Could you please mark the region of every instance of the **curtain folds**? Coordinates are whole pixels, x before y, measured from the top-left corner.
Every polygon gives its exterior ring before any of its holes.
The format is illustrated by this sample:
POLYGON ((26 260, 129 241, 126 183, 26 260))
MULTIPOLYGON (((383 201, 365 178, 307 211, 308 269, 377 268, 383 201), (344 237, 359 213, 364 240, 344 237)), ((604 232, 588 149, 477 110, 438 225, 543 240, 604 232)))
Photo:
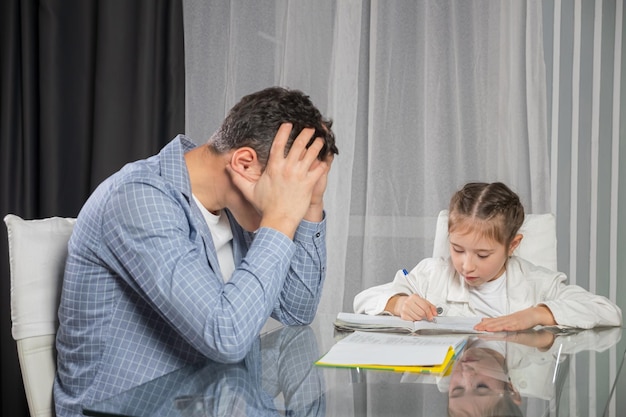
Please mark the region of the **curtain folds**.
POLYGON ((353 296, 363 288, 389 281, 397 269, 412 267, 418 260, 431 254, 437 213, 447 206, 451 193, 468 181, 504 181, 520 194, 529 212, 549 212, 549 162, 541 2, 437 1, 403 2, 365 1, 260 1, 256 3, 184 0, 187 88, 186 130, 195 141, 204 142, 217 127, 228 109, 243 95, 274 84, 305 90, 322 111, 334 119, 340 153, 332 166, 327 195, 329 257, 328 274, 320 311, 330 313, 351 309, 353 296))
MULTIPOLYGON (((184 131, 184 54, 181 0, 146 0, 126 2, 67 0, 6 0, 0 5, 2 62, 0 125, 0 215, 15 213, 26 218, 54 216, 76 216, 83 203, 96 185, 127 162, 153 154, 176 134, 184 131)), ((2 274, 0 299, 1 335, 2 415, 27 415, 14 343, 10 335, 9 289, 6 228, 0 227, 0 245, 2 274)))
MULTIPOLYGON (((371 71, 369 81, 367 155, 365 169, 352 178, 365 191, 365 206, 360 208, 363 217, 352 218, 356 236, 362 235, 364 250, 361 270, 351 278, 363 288, 390 280, 398 269, 412 267, 418 260, 431 254, 435 217, 441 208, 446 208, 453 192, 468 181, 504 181, 521 195, 528 212, 547 212, 549 199, 549 165, 545 107, 545 71, 528 71, 543 66, 543 42, 541 36, 531 36, 530 32, 541 29, 541 4, 537 2, 448 2, 372 2, 369 57, 371 71), (544 178, 544 183, 530 182, 535 177, 544 178)), ((354 293, 345 293, 344 308, 349 306, 354 293)))

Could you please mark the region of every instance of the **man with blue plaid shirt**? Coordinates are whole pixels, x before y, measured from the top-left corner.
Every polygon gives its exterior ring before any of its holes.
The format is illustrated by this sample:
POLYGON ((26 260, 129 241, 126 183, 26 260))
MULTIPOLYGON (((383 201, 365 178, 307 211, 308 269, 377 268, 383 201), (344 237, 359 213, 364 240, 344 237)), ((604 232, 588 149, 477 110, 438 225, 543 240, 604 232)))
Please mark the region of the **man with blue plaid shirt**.
POLYGON ((326 254, 323 196, 331 163, 337 151, 330 120, 325 119, 301 91, 273 87, 246 96, 232 108, 219 130, 201 147, 180 135, 153 157, 126 165, 97 188, 81 210, 71 237, 59 311, 59 329, 57 335, 58 367, 54 390, 57 417, 80 416, 84 405, 94 403, 205 357, 227 363, 242 361, 269 316, 289 326, 311 323, 320 299, 325 274, 326 254))

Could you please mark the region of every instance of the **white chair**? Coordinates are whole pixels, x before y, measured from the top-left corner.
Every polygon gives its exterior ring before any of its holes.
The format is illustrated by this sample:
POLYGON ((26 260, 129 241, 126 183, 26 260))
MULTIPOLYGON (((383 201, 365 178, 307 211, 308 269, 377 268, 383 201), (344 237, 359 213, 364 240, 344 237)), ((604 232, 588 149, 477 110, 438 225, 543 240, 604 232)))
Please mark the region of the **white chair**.
MULTIPOLYGON (((543 266, 554 271, 558 271, 557 262, 557 252, 556 223, 555 216, 550 213, 545 214, 527 214, 519 232, 524 236, 518 248, 514 251, 514 255, 521 257, 537 265, 543 266)), ((438 216, 433 249, 433 257, 445 257, 449 256, 448 224, 448 210, 442 210, 438 216)))
POLYGON ((4 219, 8 233, 10 271, 11 275, 11 305, 12 335, 16 342, 25 391, 31 417, 51 417, 55 416, 52 391, 56 368, 55 336, 57 328, 57 312, 64 267, 67 254, 67 244, 76 219, 56 217, 36 220, 25 220, 15 215, 9 214, 4 219))

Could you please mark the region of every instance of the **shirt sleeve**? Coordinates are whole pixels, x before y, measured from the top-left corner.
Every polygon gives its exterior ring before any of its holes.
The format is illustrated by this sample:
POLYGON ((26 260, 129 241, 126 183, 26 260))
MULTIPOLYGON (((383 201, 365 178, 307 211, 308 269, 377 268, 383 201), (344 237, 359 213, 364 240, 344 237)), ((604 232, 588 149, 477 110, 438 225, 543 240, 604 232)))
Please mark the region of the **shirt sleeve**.
POLYGON ((296 246, 287 236, 275 230, 264 228, 258 231, 245 257, 226 285, 209 264, 204 247, 192 220, 191 208, 182 195, 147 183, 134 182, 122 185, 113 191, 107 202, 107 213, 103 217, 102 231, 105 262, 136 292, 193 346, 207 357, 224 362, 236 362, 243 358, 274 307, 292 264, 296 246))
POLYGON ((311 323, 316 313, 321 296, 325 278, 327 257, 326 246, 326 218, 319 223, 309 222, 303 220, 297 229, 294 237, 295 249, 285 281, 280 292, 277 304, 272 314, 274 318, 287 325, 305 325, 311 323))
POLYGON ((594 294, 577 285, 569 285, 564 282, 566 278, 564 274, 559 274, 559 279, 553 279, 544 296, 544 301, 540 303, 548 307, 552 313, 555 320, 558 325, 588 329, 599 326, 621 326, 622 322, 622 313, 620 308, 604 296, 594 294))
POLYGON ((384 284, 371 287, 362 291, 355 296, 353 305, 355 313, 363 313, 373 315, 382 314, 390 298, 395 295, 400 294, 410 295, 415 293, 424 298, 426 297, 426 290, 431 276, 436 268, 436 262, 431 258, 426 258, 416 265, 406 276, 402 270, 398 270, 395 275, 393 281, 384 284))
POLYGON ((519 311, 533 306, 544 305, 549 308, 558 326, 581 328, 591 328, 599 326, 619 326, 622 322, 622 313, 618 306, 605 297, 594 294, 579 286, 566 284, 567 277, 564 273, 550 270, 544 267, 536 265, 522 258, 513 256, 507 263, 507 278, 509 282, 508 295, 511 307, 510 312, 519 311))

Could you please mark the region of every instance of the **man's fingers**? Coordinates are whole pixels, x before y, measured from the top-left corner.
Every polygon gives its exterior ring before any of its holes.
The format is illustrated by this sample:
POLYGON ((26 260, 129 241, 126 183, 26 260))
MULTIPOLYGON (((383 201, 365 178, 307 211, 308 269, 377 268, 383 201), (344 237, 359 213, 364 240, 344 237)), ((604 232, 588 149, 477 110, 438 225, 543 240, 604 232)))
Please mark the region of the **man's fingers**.
POLYGON ((323 139, 317 137, 309 147, 304 154, 302 160, 310 166, 312 164, 317 160, 319 153, 323 147, 324 143, 323 139))
POLYGON ((310 140, 314 133, 314 128, 304 128, 298 135, 292 143, 288 154, 284 156, 284 151, 285 147, 283 145, 281 156, 293 162, 298 162, 306 151, 306 146, 310 140))
POLYGON ((288 141, 292 128, 292 123, 282 123, 277 132, 272 143, 270 150, 270 154, 268 160, 268 166, 272 160, 277 159, 284 159, 285 155, 284 154, 286 145, 288 141))
POLYGON ((310 142, 311 138, 315 131, 313 128, 304 128, 298 135, 292 144, 288 154, 285 157, 285 150, 292 128, 292 123, 283 123, 279 128, 272 144, 269 157, 268 164, 273 160, 282 159, 286 159, 291 163, 295 163, 301 161, 305 163, 307 170, 316 159, 324 145, 324 141, 320 138, 316 138, 311 145, 307 148, 307 144, 310 142))
POLYGON ((329 164, 324 161, 320 161, 316 159, 312 163, 309 169, 309 175, 312 175, 315 180, 316 181, 323 176, 328 174, 330 168, 329 164))

